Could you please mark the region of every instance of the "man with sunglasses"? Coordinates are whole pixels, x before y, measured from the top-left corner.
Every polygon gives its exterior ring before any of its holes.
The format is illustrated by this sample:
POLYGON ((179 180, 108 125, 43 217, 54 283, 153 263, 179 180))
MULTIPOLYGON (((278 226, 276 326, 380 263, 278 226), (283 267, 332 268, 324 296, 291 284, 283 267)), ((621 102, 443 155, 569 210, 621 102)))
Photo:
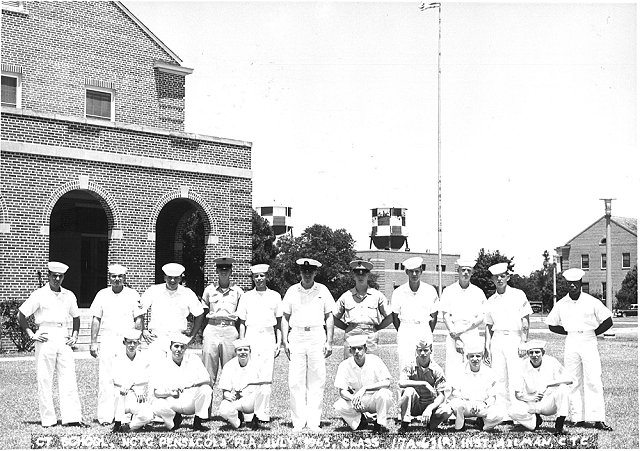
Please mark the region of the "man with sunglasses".
POLYGON ((149 386, 154 398, 152 403, 154 414, 162 419, 167 429, 172 430, 178 429, 182 422, 184 415, 194 415, 192 430, 205 432, 210 429, 202 424, 209 416, 209 410, 213 393, 209 375, 199 357, 186 351, 191 340, 190 338, 181 333, 175 333, 170 336, 170 356, 164 358, 153 366, 149 386))
POLYGON ((439 309, 443 314, 443 321, 449 333, 446 339, 446 352, 445 371, 450 385, 455 385, 457 377, 463 374, 465 367, 465 355, 469 353, 465 349, 467 342, 476 341, 479 337, 478 326, 484 321, 484 304, 486 297, 481 289, 470 283, 471 277, 474 273, 475 259, 470 257, 462 257, 457 260, 458 272, 458 281, 445 288, 442 294, 439 309))
POLYGON ((334 329, 333 313, 335 301, 326 286, 315 281, 316 274, 322 264, 315 259, 301 258, 296 261, 300 271, 301 282, 290 287, 284 296, 283 303, 282 338, 285 353, 290 360, 289 371, 290 407, 294 432, 301 432, 306 425, 311 432, 321 432, 320 421, 322 409, 322 402, 326 377, 326 366, 325 359, 331 355, 334 329))
POLYGON ((464 346, 467 362, 456 381, 452 386, 452 392, 449 402, 456 417, 454 429, 460 431, 465 429, 465 418, 475 417, 478 428, 486 431, 492 429, 502 421, 504 414, 495 404, 495 377, 492 369, 483 364, 484 346, 481 338, 477 337, 466 341, 464 346))
POLYGON ((139 429, 153 420, 153 410, 151 406, 148 392, 149 370, 149 360, 145 354, 138 352, 141 335, 141 331, 137 329, 131 329, 123 333, 124 352, 118 352, 114 359, 113 366, 113 384, 116 392, 115 403, 115 420, 112 432, 126 432, 139 429), (132 414, 130 423, 127 414, 132 414))
MULTIPOLYGON (((485 362, 491 365, 496 375, 496 403, 503 411, 507 412, 511 404, 516 401, 515 394, 516 385, 520 380, 521 363, 526 354, 525 344, 528 339, 529 329, 529 317, 533 311, 525 294, 522 290, 508 286, 509 276, 508 262, 493 264, 488 268, 492 275, 492 279, 497 291, 485 302, 485 362)), ((504 421, 511 422, 510 418, 506 415, 504 421)))
MULTIPOLYGON (((335 326, 345 331, 345 338, 356 335, 367 335, 366 351, 370 353, 376 353, 378 341, 378 331, 387 327, 392 321, 390 305, 383 293, 369 286, 369 274, 373 267, 372 263, 362 260, 355 260, 349 263, 355 282, 355 287, 347 291, 339 298, 335 305, 334 318, 335 326)), ((345 339, 344 351, 344 358, 347 359, 350 355, 350 347, 345 339)))
POLYGON ((141 329, 143 321, 139 303, 141 298, 136 290, 125 286, 127 268, 119 264, 113 264, 108 267, 110 287, 101 289, 96 295, 89 311, 92 317, 90 353, 94 358, 98 358, 98 389, 97 420, 102 425, 110 424, 114 420, 115 410, 116 392, 114 388, 113 371, 112 367, 117 354, 121 351, 123 333, 127 332, 135 327, 141 329), (98 337, 100 337, 100 343, 98 346, 98 337))
POLYGON ((527 353, 529 358, 523 362, 520 385, 515 392, 515 397, 517 401, 513 403, 509 411, 509 415, 514 421, 530 430, 537 430, 543 422, 541 415, 557 415, 555 422, 555 434, 562 434, 565 420, 568 412, 570 386, 574 381, 567 373, 558 360, 551 356, 545 354, 546 341, 538 340, 531 340, 527 345, 527 353))
POLYGON ((210 375, 212 385, 214 384, 222 367, 235 356, 235 352, 233 342, 239 338, 237 309, 240 299, 244 292, 239 286, 231 284, 232 267, 235 261, 232 257, 220 257, 215 259, 216 271, 218 278, 218 283, 209 285, 204 291, 202 300, 206 313, 207 324, 204 329, 203 334, 202 360, 210 375))
POLYGON ((189 288, 181 284, 185 270, 183 265, 176 263, 167 263, 162 268, 164 275, 164 283, 153 285, 146 290, 141 297, 142 312, 146 313, 149 308, 151 317, 147 330, 143 324, 143 338, 149 345, 149 351, 153 353, 156 360, 165 357, 169 348, 170 336, 174 334, 186 332, 188 327, 187 318, 190 314, 195 317, 190 336, 192 340, 200 329, 204 315, 204 309, 196 294, 189 288))

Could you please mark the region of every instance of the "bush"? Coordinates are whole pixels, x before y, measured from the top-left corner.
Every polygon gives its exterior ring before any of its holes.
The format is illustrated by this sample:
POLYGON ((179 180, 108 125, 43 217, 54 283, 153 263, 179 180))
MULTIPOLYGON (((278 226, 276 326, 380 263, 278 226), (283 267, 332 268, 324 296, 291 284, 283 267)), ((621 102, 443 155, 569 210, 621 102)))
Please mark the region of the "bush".
MULTIPOLYGON (((0 309, 1 333, 0 337, 4 336, 8 337, 15 346, 18 352, 32 351, 35 346, 33 341, 21 328, 18 321, 18 309, 23 302, 16 300, 0 301, 0 309)), ((35 329, 35 322, 32 315, 27 320, 30 328, 35 329)))

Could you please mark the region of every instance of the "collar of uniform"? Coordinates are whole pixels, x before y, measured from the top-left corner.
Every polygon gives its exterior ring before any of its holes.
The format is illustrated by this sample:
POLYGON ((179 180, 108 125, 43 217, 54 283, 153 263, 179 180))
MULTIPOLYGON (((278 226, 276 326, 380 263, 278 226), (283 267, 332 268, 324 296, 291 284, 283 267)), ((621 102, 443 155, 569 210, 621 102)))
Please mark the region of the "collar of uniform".
POLYGON ((305 289, 300 282, 299 284, 298 282, 298 291, 306 293, 307 292, 317 291, 318 287, 317 281, 316 283, 314 280, 314 283, 312 287, 308 289, 305 289))
MULTIPOLYGON (((372 293, 372 288, 367 286, 366 295, 371 295, 372 293)), ((357 294, 357 291, 355 287, 349 290, 353 296, 357 294)))
POLYGON ((216 291, 224 295, 226 295, 230 293, 233 289, 233 286, 230 285, 228 288, 223 288, 218 285, 216 288, 216 291))

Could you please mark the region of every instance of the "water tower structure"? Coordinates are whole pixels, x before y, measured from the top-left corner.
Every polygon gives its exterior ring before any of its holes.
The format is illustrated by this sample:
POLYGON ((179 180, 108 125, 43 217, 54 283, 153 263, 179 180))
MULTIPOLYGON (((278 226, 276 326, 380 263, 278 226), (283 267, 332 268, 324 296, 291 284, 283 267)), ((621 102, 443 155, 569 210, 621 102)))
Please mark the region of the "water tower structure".
POLYGON ((261 217, 268 221, 275 235, 279 236, 287 233, 292 234, 293 225, 291 216, 292 212, 292 208, 283 206, 267 206, 263 207, 257 207, 256 210, 261 217))
POLYGON ((378 249, 398 250, 404 245, 406 251, 409 251, 408 244, 408 236, 406 224, 405 208, 398 208, 393 207, 389 208, 375 208, 371 209, 372 215, 372 226, 370 238, 370 249, 372 244, 378 249))

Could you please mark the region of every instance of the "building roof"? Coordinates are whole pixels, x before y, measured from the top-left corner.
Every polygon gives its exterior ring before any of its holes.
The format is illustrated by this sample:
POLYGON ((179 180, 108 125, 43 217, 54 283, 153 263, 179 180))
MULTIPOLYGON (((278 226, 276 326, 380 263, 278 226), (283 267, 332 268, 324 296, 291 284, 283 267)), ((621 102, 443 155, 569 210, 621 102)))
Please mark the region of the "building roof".
MULTIPOLYGON (((637 237, 637 218, 631 218, 616 216, 611 216, 611 221, 627 231, 633 235, 637 237)), ((599 222, 604 219, 605 219, 605 215, 603 215, 594 222, 584 229, 579 233, 566 242, 566 244, 560 247, 568 246, 572 241, 599 222)))
POLYGON ((144 33, 148 35, 151 39, 174 59, 178 64, 182 64, 182 60, 170 49, 152 32, 148 28, 129 10, 124 6, 122 2, 118 1, 112 2, 119 8, 137 25, 141 28, 144 33))

